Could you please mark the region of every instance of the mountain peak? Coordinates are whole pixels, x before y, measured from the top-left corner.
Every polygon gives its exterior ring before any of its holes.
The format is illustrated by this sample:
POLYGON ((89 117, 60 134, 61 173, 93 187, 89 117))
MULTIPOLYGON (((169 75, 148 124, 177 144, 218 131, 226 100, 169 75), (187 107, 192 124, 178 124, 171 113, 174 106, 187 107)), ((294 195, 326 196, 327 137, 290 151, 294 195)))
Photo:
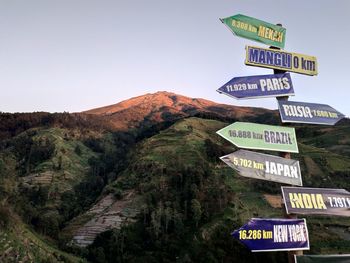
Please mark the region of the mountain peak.
POLYGON ((198 113, 209 113, 219 115, 225 117, 238 117, 256 114, 254 108, 230 106, 230 105, 219 104, 211 101, 199 98, 192 98, 166 91, 159 91, 155 93, 150 93, 125 100, 115 104, 86 111, 84 113, 89 114, 100 115, 111 120, 116 129, 126 130, 130 128, 134 128, 145 122, 152 123, 157 123, 163 121, 171 120, 177 118, 192 116, 198 113))
POLYGON ((147 94, 131 98, 127 100, 122 101, 116 104, 93 109, 83 112, 89 114, 106 115, 110 115, 127 109, 133 107, 137 106, 145 108, 146 107, 152 107, 156 108, 167 107, 176 107, 185 105, 189 105, 198 106, 197 104, 204 106, 214 105, 216 103, 203 99, 191 98, 176 94, 171 92, 163 91, 159 91, 155 93, 147 93, 147 94))

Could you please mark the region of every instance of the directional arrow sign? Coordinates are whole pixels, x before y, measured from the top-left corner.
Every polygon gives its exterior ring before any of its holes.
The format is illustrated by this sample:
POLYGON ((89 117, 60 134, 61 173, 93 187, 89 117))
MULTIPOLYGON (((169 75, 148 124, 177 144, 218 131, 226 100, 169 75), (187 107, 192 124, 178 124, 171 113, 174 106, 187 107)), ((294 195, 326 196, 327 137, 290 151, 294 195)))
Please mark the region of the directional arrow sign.
POLYGON ((279 100, 279 111, 281 116, 282 122, 308 123, 312 124, 316 124, 333 125, 344 117, 344 115, 328 105, 323 104, 307 103, 303 102, 287 101, 283 101, 279 100))
POLYGON ((293 187, 282 187, 282 192, 287 214, 318 214, 329 215, 350 216, 350 193, 344 189, 313 188, 293 187))
POLYGON ((232 236, 240 241, 253 252, 275 251, 296 250, 309 250, 309 240, 307 227, 305 219, 266 219, 252 218, 248 223, 232 233, 232 236))
POLYGON ((243 150, 239 150, 235 152, 221 157, 219 158, 228 165, 235 170, 240 173, 241 176, 271 181, 288 184, 302 186, 301 174, 300 169, 299 162, 295 160, 282 158, 276 156, 259 153, 243 150))
POLYGON ((294 128, 267 125, 251 123, 241 122, 236 122, 216 132, 219 133, 218 134, 238 147, 242 148, 251 149, 256 149, 277 151, 286 152, 293 152, 297 153, 298 149, 296 137, 294 128))
POLYGON ((268 97, 289 96, 294 95, 294 90, 292 84, 291 78, 289 73, 283 73, 285 74, 263 75, 243 77, 236 77, 232 79, 224 85, 217 90, 219 93, 223 93, 229 96, 239 99, 257 98, 268 97))
POLYGON ((263 43, 268 45, 277 47, 284 48, 285 43, 286 29, 282 27, 247 16, 239 14, 233 16, 221 19, 220 18, 221 22, 228 26, 228 27, 235 35, 252 40, 263 43))
POLYGON ((317 61, 316 57, 310 56, 278 50, 274 49, 262 48, 251 46, 246 46, 246 57, 245 64, 248 65, 269 68, 277 69, 309 75, 317 75, 317 61))

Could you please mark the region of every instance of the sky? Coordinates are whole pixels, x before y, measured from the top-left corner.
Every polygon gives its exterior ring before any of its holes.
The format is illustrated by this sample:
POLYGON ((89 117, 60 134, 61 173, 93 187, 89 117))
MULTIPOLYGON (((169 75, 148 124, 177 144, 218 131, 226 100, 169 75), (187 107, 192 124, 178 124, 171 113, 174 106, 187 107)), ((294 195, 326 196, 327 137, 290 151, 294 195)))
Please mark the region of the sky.
POLYGON ((129 98, 159 91, 167 91, 191 97, 202 98, 225 104, 277 109, 276 98, 236 100, 215 91, 233 77, 272 74, 272 69, 245 66, 245 45, 269 46, 234 36, 219 19, 241 13, 273 24, 280 23, 287 29, 285 50, 318 57, 318 75, 312 77, 291 72, 295 95, 289 100, 327 104, 350 117, 349 53, 350 28, 348 19, 350 14, 350 0, 326 0, 309 1, 301 0, 139 0, 30 0, 0 0, 0 112, 30 112, 37 111, 60 112, 76 112, 117 103, 129 98))

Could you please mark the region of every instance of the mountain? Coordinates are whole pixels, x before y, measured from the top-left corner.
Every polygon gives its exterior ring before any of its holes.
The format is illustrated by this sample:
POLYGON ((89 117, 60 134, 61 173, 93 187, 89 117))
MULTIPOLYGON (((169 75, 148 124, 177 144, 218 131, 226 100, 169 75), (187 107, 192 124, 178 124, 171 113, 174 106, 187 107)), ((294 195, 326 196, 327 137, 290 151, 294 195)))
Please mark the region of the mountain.
POLYGON ((251 117, 255 117, 258 115, 271 114, 271 111, 265 109, 249 107, 240 107, 216 103, 208 100, 196 98, 191 98, 164 91, 151 94, 148 94, 132 98, 113 105, 103 107, 89 110, 84 112, 86 114, 98 115, 104 117, 102 118, 111 121, 115 129, 122 130, 127 130, 131 128, 136 128, 142 126, 149 126, 161 122, 178 120, 185 117, 203 115, 211 116, 214 118, 232 118, 239 119, 251 117))
MULTIPOLYGON (((167 92, 159 92, 141 96, 112 105, 77 114, 61 113, 52 114, 46 113, 0 114, 0 262, 9 262, 223 262, 287 262, 286 253, 282 252, 252 254, 229 234, 253 217, 284 217, 284 212, 281 206, 280 184, 244 178, 220 161, 219 157, 237 149, 214 132, 237 120, 279 125, 277 112, 264 109, 225 105, 201 99, 193 99, 167 92)), ((350 188, 350 120, 344 120, 335 126, 295 125, 300 153, 291 156, 300 161, 304 187, 350 188)), ((348 218, 336 217, 307 216, 311 245, 310 254, 335 254, 348 252, 350 245, 350 224, 348 218)))

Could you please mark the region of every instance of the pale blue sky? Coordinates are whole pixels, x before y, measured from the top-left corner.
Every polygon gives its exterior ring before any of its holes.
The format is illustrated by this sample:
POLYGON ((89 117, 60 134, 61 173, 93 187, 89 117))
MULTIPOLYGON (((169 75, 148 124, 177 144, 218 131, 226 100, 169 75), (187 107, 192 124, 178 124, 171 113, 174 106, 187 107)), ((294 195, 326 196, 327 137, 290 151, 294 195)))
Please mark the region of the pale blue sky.
POLYGON ((313 77, 291 73, 296 95, 290 100, 329 104, 346 115, 350 116, 350 89, 349 85, 350 39, 350 0, 327 1, 323 0, 312 1, 298 0, 289 1, 279 0, 124 0, 0 0, 0 112, 24 112, 39 111, 60 112, 64 111, 75 112, 116 103, 122 100, 147 93, 165 90, 192 97, 199 97, 227 104, 256 106, 277 109, 275 98, 239 101, 217 93, 217 89, 233 77, 273 73, 271 69, 244 66, 245 45, 267 46, 234 36, 219 20, 220 16, 225 17, 240 13, 272 23, 282 23, 287 30, 285 50, 318 57, 319 75, 313 77))

